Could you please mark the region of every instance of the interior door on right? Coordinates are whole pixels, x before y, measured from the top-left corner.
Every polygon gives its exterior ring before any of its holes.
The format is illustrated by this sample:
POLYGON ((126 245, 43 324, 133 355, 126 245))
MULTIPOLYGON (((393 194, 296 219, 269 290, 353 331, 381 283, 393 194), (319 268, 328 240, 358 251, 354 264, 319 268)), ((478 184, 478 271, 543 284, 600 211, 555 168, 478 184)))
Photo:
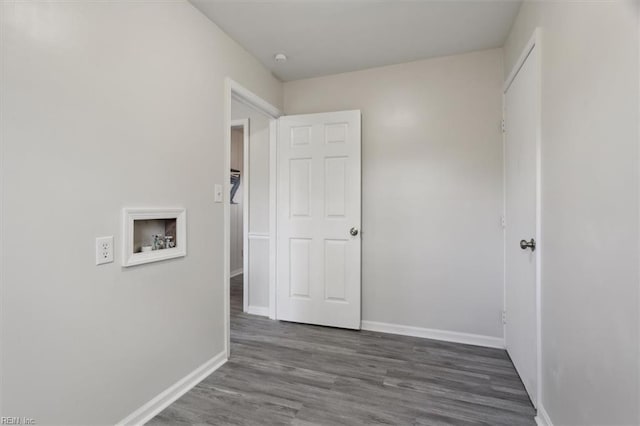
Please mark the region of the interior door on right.
POLYGON ((505 214, 506 226, 505 245, 505 264, 506 318, 505 339, 507 350, 523 382, 533 404, 536 405, 537 379, 537 336, 536 265, 538 252, 535 248, 537 204, 537 136, 539 122, 538 104, 539 100, 538 49, 534 47, 505 93, 505 167, 506 193, 505 214))

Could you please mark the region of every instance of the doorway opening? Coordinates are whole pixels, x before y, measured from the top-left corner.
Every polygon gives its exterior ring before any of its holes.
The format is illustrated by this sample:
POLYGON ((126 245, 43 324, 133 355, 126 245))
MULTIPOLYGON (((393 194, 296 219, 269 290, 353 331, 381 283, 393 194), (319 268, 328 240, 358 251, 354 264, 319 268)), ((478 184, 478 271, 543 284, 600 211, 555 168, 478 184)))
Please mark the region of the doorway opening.
POLYGON ((232 80, 227 78, 225 96, 225 175, 226 189, 224 199, 225 245, 225 313, 225 338, 227 357, 230 354, 231 305, 240 314, 244 313, 265 316, 275 320, 275 164, 276 120, 281 114, 279 110, 232 80))
POLYGON ((238 310, 247 313, 248 303, 248 274, 247 259, 245 255, 247 234, 247 222, 248 192, 249 180, 247 163, 249 158, 249 118, 231 121, 230 171, 230 191, 229 195, 230 213, 230 244, 229 248, 230 254, 230 271, 231 287, 230 292, 231 298, 230 302, 232 312, 238 310))

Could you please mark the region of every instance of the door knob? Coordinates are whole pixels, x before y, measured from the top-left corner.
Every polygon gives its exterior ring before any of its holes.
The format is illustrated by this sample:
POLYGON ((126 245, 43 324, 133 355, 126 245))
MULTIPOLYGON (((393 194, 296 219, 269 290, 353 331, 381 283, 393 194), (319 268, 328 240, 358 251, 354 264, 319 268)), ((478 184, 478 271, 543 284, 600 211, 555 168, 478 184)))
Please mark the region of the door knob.
POLYGON ((359 231, 358 230, 357 228, 353 227, 352 227, 349 232, 351 236, 357 236, 359 231))
POLYGON ((532 237, 531 241, 521 240, 520 243, 520 248, 524 250, 528 249, 526 248, 531 248, 532 253, 534 250, 535 252, 536 244, 536 243, 534 239, 532 237))

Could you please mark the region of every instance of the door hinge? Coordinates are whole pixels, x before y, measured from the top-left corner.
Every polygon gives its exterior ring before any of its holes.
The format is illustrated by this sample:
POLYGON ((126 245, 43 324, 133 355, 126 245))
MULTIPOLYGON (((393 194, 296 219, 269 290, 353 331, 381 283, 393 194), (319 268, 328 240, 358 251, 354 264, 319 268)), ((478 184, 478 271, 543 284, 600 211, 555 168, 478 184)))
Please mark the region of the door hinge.
POLYGON ((504 215, 502 216, 501 217, 501 225, 503 229, 506 228, 506 220, 504 215))
POLYGON ((504 134, 506 131, 506 126, 505 121, 506 120, 502 119, 501 124, 501 130, 504 134))
POLYGON ((507 322, 507 315, 506 310, 505 310, 501 312, 501 316, 502 324, 506 324, 507 322))

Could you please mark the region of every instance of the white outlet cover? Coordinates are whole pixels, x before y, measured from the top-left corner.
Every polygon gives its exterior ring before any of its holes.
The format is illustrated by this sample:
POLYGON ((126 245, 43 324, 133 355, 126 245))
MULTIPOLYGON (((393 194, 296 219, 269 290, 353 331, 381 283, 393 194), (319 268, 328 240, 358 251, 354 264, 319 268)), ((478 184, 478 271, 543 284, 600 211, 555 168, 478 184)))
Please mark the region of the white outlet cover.
POLYGON ((96 258, 96 265, 110 263, 114 261, 114 249, 113 236, 109 236, 105 237, 100 237, 96 238, 95 252, 96 258))

